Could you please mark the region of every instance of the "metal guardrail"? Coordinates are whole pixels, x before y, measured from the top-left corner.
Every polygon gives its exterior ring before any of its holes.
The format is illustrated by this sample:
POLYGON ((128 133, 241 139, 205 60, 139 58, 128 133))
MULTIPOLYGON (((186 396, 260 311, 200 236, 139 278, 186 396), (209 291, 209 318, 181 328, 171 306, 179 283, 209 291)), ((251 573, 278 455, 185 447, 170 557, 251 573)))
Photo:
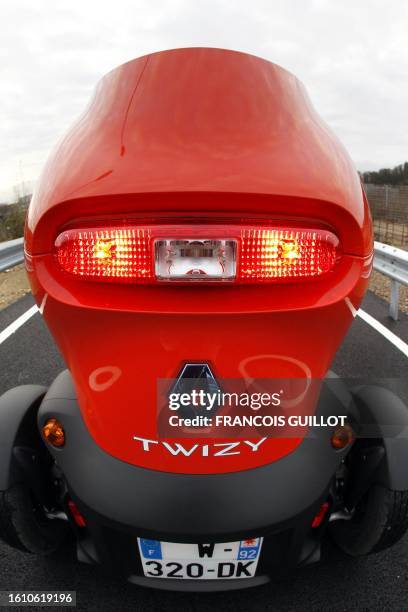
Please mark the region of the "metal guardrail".
POLYGON ((408 251, 378 242, 374 242, 374 269, 387 276, 391 279, 391 285, 390 308, 389 313, 391 318, 398 321, 399 292, 400 284, 408 285, 408 251))
POLYGON ((23 244, 23 238, 19 238, 14 240, 3 242, 0 243, 0 272, 13 267, 23 262, 24 257, 23 244))

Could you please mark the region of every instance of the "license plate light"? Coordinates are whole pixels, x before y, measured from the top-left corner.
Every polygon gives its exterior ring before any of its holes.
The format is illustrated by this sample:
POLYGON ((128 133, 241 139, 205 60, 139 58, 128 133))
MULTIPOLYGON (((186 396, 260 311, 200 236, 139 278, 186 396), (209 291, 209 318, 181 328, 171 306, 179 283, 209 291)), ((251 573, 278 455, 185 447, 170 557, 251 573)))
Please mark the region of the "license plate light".
POLYGON ((236 240, 228 239, 194 238, 170 238, 155 240, 155 271, 157 280, 172 281, 190 281, 233 280, 236 275, 236 240))

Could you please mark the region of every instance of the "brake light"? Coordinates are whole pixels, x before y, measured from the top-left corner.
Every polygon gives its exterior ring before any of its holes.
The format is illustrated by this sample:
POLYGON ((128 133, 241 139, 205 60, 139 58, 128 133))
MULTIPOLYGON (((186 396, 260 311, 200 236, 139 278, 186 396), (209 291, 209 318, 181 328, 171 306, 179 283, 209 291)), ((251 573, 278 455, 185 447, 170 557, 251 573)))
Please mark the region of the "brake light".
POLYGON ((242 229, 240 267, 240 280, 250 282, 292 278, 311 277, 317 276, 329 271, 333 268, 337 257, 337 238, 330 232, 317 230, 295 229, 267 229, 262 228, 256 229, 242 229))
POLYGON ((144 282, 225 282, 245 283, 276 282, 317 277, 332 270, 337 260, 339 241, 333 233, 327 230, 283 227, 253 227, 233 225, 172 225, 135 227, 92 228, 67 230, 60 234, 56 241, 56 259, 63 270, 76 277, 90 280, 139 283, 144 282))
POLYGON ((93 280, 124 282, 137 281, 153 279, 153 273, 149 230, 140 228, 110 228, 104 229, 93 228, 81 230, 68 230, 59 235, 55 243, 58 262, 62 269, 75 276, 93 280))

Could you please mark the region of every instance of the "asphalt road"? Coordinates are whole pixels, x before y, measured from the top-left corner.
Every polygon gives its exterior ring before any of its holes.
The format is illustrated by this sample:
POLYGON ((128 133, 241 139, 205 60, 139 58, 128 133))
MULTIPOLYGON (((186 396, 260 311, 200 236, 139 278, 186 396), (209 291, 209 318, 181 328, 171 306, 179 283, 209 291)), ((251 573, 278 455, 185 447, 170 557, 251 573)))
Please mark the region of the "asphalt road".
MULTIPOLYGON (((346 557, 329 544, 323 552, 323 562, 297 571, 285 581, 243 591, 207 594, 186 594, 145 589, 124 583, 103 574, 100 568, 80 564, 67 553, 55 559, 43 559, 20 553, 0 543, 0 590, 77 590, 77 610, 106 612, 136 610, 153 611, 179 610, 194 611, 219 610, 250 611, 254 610, 293 611, 408 611, 408 535, 392 549, 371 557, 354 560, 346 557)), ((335 359, 332 369, 340 376, 384 381, 408 401, 408 359, 386 339, 357 316, 335 359)), ((38 313, 0 346, 0 393, 15 385, 29 383, 49 384, 65 365, 41 317, 38 313)), ((387 316, 387 304, 369 292, 362 308, 408 343, 408 315, 402 315, 399 322, 391 322, 387 316)), ((27 296, 0 312, 0 332, 32 305, 32 298, 27 296)))

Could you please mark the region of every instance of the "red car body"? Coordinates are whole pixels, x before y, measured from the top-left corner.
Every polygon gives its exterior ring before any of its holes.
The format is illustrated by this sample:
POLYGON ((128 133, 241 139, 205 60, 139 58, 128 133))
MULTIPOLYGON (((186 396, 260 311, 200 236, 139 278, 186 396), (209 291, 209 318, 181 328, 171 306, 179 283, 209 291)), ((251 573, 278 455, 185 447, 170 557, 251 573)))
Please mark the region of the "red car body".
POLYGON ((156 440, 156 379, 176 377, 185 361, 208 363, 217 378, 323 378, 363 298, 371 268, 373 246, 370 213, 357 172, 342 145, 316 113, 301 83, 289 72, 265 60, 250 55, 218 49, 193 48, 159 52, 129 62, 110 72, 99 84, 90 105, 53 152, 45 168, 29 210, 25 238, 26 260, 33 294, 72 374, 82 416, 95 443, 109 454, 125 462, 153 470, 195 474, 236 472, 275 462, 295 450, 302 438, 269 438, 255 454, 248 445, 238 453, 222 457, 209 454, 174 455, 157 443, 146 450, 133 437, 156 440), (312 280, 253 284, 177 285, 101 283, 75 278, 62 271, 55 256, 55 239, 66 229, 82 227, 173 225, 193 226, 246 224, 251 223, 319 228, 332 231, 339 239, 340 256, 333 270, 312 280))

